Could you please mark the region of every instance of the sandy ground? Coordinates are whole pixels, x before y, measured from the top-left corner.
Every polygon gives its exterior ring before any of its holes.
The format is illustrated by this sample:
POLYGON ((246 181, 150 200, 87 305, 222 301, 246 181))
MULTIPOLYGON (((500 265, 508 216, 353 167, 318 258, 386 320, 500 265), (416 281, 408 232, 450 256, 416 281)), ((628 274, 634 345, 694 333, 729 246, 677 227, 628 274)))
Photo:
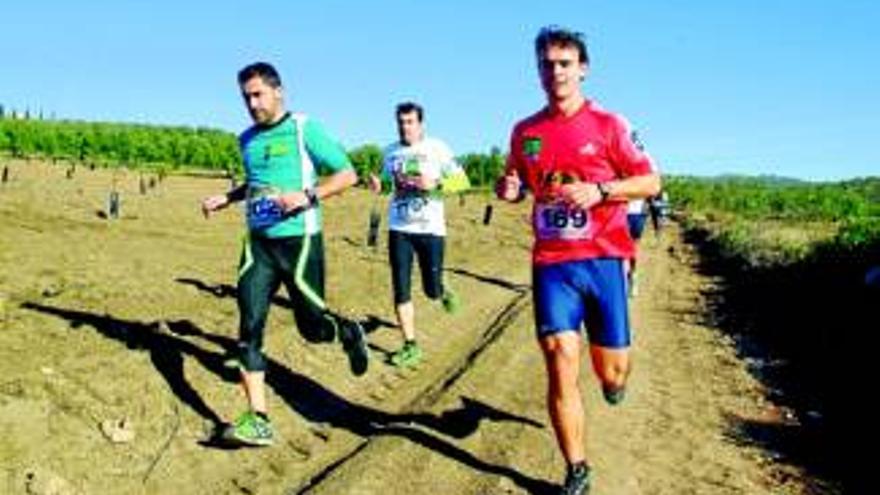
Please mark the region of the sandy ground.
MULTIPOLYGON (((234 377, 222 368, 223 355, 236 339, 235 271, 242 231, 240 212, 234 207, 206 221, 197 208, 199 197, 228 188, 225 180, 172 176, 141 194, 138 173, 79 168, 67 179, 65 166, 9 161, 10 179, 0 190, 0 494, 272 494, 553 493, 564 471, 544 407, 544 371, 531 324, 527 208, 496 204, 478 196, 448 199, 447 281, 463 296, 464 308, 453 316, 420 295, 415 297, 419 336, 427 357, 417 369, 397 370, 384 362, 401 341, 393 318, 384 234, 377 250, 365 245, 369 209, 385 205, 358 189, 326 202, 327 297, 331 307, 367 322, 373 359, 365 377, 352 377, 339 344, 309 345, 296 333, 283 290, 272 307, 267 330, 269 405, 278 436, 274 446, 262 449, 227 449, 206 441, 215 423, 232 419, 246 405, 234 377), (107 196, 114 183, 122 198, 120 219, 106 219, 107 196), (486 204, 495 204, 491 225, 483 225, 486 204)), ((672 225, 659 238, 648 232, 644 242, 640 294, 632 301, 635 365, 628 400, 617 409, 605 405, 585 362, 582 385, 588 414, 588 454, 595 469, 594 494, 756 494, 837 493, 796 466, 785 464, 738 433, 740 422, 785 422, 785 412, 774 406, 737 356, 733 342, 706 323, 702 291, 713 283, 694 271, 695 256, 672 225)))

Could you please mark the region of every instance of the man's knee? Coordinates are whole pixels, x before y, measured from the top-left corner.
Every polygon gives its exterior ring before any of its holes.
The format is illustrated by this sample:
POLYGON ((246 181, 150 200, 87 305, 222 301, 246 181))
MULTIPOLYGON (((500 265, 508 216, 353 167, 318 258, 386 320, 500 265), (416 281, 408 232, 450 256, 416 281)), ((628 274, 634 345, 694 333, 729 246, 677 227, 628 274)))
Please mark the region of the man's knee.
POLYGON ((577 388, 580 364, 580 352, 578 346, 566 345, 562 342, 555 342, 547 341, 543 347, 545 360, 547 365, 547 370, 550 390, 551 394, 563 396, 576 392, 577 388))
POLYGON ((539 345, 545 357, 548 361, 553 360, 577 358, 580 354, 583 343, 583 338, 581 332, 577 330, 563 330, 552 329, 538 332, 539 345))
POLYGON ((560 341, 549 341, 544 347, 545 359, 551 364, 557 366, 569 366, 573 365, 577 366, 579 363, 580 348, 571 345, 567 345, 560 341))

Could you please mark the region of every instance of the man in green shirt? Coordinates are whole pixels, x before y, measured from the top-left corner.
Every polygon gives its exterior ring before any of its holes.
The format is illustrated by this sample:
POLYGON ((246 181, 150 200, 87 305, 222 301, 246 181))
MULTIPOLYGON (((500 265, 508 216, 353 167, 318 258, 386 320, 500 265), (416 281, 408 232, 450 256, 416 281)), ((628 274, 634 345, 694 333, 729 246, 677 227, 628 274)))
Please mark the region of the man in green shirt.
POLYGON ((205 198, 201 205, 205 216, 234 202, 245 201, 248 228, 239 265, 237 294, 240 317, 240 334, 237 359, 249 407, 224 433, 224 437, 249 445, 259 446, 272 444, 273 432, 267 413, 264 380, 266 360, 262 352, 263 335, 271 298, 283 282, 289 293, 298 330, 309 342, 331 342, 338 336, 348 357, 352 372, 357 376, 366 373, 368 356, 364 331, 360 324, 329 311, 324 300, 324 263, 320 202, 357 182, 357 176, 344 150, 319 123, 301 114, 291 114, 285 110, 283 88, 277 71, 269 64, 259 62, 243 68, 237 76, 244 102, 255 124, 239 136, 246 178, 245 183, 226 193, 205 198), (319 175, 327 176, 319 182, 319 175))

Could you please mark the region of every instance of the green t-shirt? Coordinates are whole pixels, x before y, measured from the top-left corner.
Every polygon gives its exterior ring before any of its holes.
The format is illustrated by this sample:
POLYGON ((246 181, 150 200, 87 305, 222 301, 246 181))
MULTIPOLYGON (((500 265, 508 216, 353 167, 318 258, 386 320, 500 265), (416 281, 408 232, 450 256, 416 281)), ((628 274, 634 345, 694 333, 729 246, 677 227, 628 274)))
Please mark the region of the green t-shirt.
POLYGON ((308 209, 293 216, 280 218, 280 213, 271 202, 259 200, 262 195, 283 194, 315 187, 319 175, 328 175, 353 168, 344 149, 319 123, 300 114, 286 114, 280 121, 270 126, 253 126, 243 133, 239 138, 248 188, 247 213, 249 230, 262 236, 273 238, 305 235, 321 232, 321 212, 319 207, 308 209))

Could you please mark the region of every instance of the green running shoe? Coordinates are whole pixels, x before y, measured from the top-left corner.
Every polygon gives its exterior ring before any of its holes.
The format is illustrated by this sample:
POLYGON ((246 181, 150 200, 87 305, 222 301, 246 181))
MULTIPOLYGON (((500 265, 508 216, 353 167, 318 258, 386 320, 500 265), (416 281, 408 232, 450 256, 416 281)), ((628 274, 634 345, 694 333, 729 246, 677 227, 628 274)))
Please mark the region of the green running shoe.
POLYGON ((409 367, 414 366, 420 363, 423 355, 421 348, 414 342, 406 342, 400 349, 391 355, 390 362, 394 367, 409 367))
POLYGON ((270 421, 264 418, 252 411, 247 411, 239 416, 232 425, 229 426, 223 436, 227 439, 249 446, 270 446, 273 442, 273 428, 270 421))
POLYGON ((452 289, 446 288, 442 296, 441 301, 444 309, 447 313, 452 314, 457 313, 461 306, 461 300, 459 296, 452 289))

